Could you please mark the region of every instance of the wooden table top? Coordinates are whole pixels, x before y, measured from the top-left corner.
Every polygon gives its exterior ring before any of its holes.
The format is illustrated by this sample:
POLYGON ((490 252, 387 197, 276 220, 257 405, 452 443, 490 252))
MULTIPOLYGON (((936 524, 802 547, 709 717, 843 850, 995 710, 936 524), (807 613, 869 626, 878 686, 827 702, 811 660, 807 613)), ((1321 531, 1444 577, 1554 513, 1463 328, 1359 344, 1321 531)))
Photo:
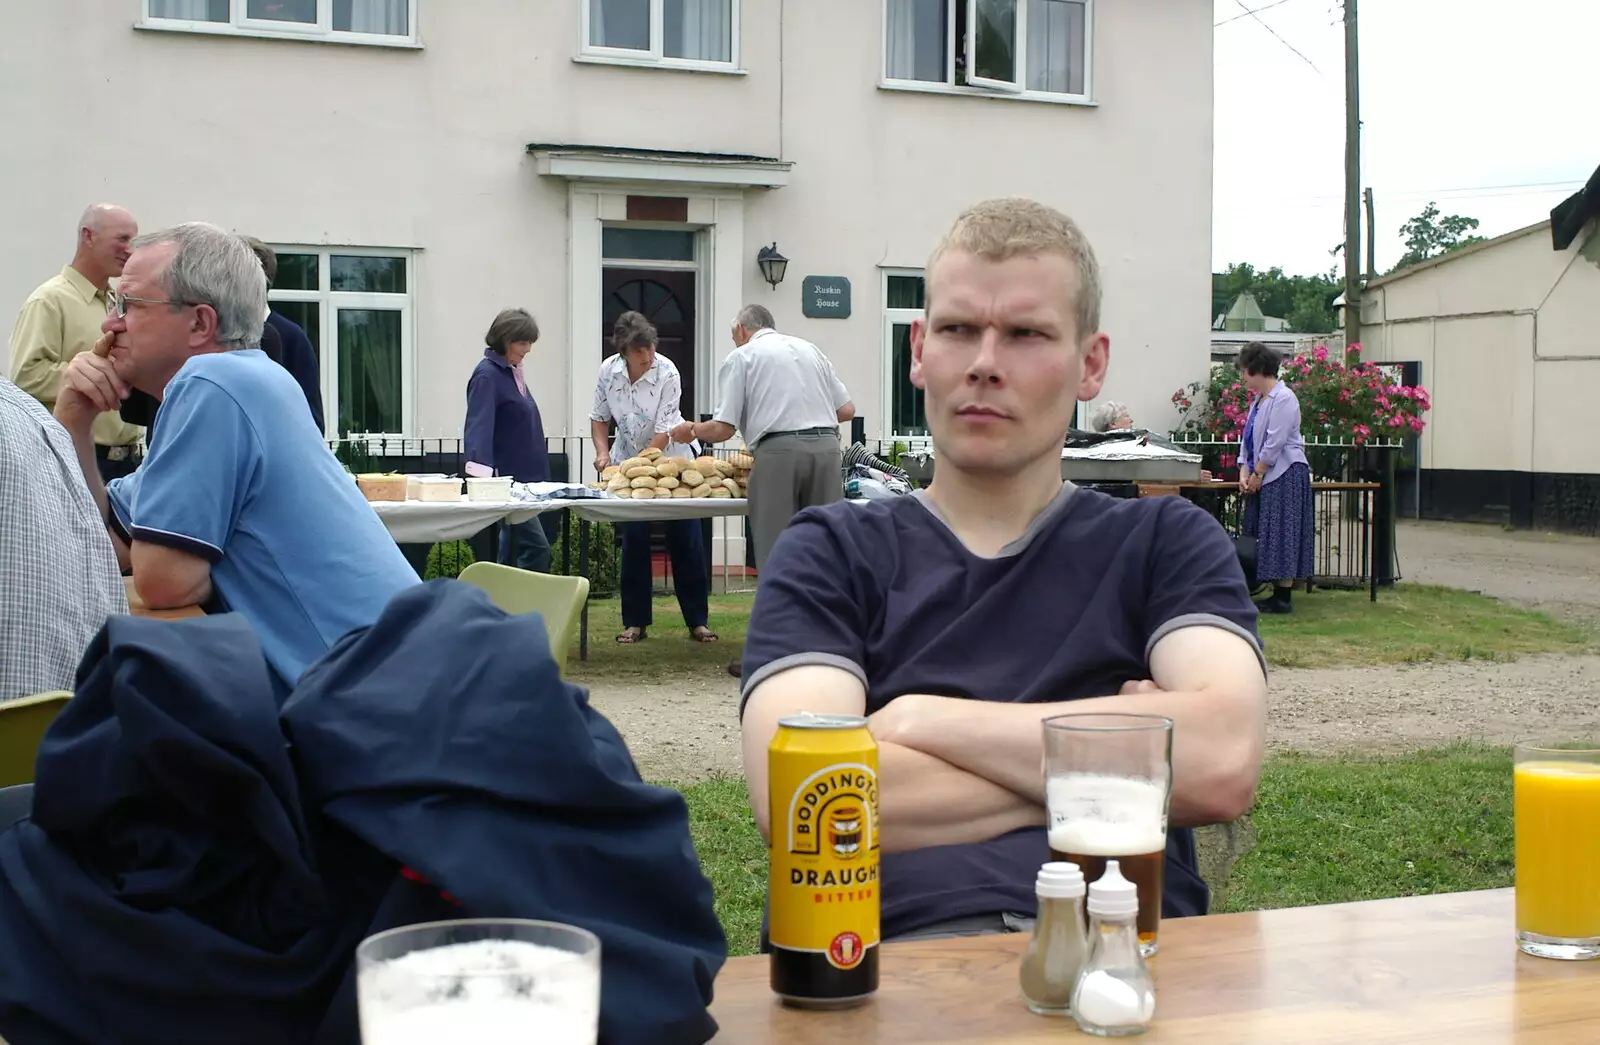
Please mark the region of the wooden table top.
MULTIPOLYGON (((1201 1045, 1572 1045, 1600 1041, 1600 962, 1563 962, 1523 956, 1515 947, 1511 889, 1166 921, 1161 928, 1161 953, 1149 962, 1156 984, 1155 1021, 1138 1042, 1201 1045)), ((1092 1041, 1069 1019, 1034 1016, 1023 1007, 1017 975, 1027 935, 1009 935, 885 945, 879 994, 862 1008, 833 1014, 792 1010, 779 1006, 770 990, 766 957, 734 958, 719 975, 712 1011, 722 1028, 713 1045, 1041 1045, 1069 1040, 1092 1041)))
POLYGON ((138 595, 132 576, 123 576, 130 615, 140 616, 164 620, 176 620, 204 615, 204 611, 198 606, 187 606, 163 610, 155 610, 147 607, 138 595))

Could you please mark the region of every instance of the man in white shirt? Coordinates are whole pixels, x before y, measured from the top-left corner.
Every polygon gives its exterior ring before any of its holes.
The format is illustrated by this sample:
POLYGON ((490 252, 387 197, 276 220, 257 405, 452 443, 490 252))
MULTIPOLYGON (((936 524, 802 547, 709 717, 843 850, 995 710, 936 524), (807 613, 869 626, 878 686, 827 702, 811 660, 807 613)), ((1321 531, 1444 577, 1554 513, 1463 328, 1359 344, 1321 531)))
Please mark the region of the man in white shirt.
MULTIPOLYGON (((780 533, 800 509, 842 500, 843 487, 838 425, 855 417, 855 406, 827 356, 812 343, 777 332, 772 314, 761 305, 746 305, 731 326, 735 350, 722 362, 717 379, 722 398, 711 421, 682 423, 671 432, 676 441, 724 442, 738 430, 756 459, 747 491, 750 529, 758 575, 780 533)), ((728 665, 729 673, 739 678, 742 666, 737 661, 728 665)))
POLYGON ((843 495, 838 425, 855 417, 855 407, 828 357, 812 343, 775 331, 773 315, 763 306, 749 305, 741 310, 731 330, 736 349, 722 362, 717 379, 722 398, 711 421, 679 424, 672 434, 677 441, 724 442, 738 430, 757 460, 749 481, 749 510, 757 569, 761 569, 779 534, 801 508, 840 501, 843 495))

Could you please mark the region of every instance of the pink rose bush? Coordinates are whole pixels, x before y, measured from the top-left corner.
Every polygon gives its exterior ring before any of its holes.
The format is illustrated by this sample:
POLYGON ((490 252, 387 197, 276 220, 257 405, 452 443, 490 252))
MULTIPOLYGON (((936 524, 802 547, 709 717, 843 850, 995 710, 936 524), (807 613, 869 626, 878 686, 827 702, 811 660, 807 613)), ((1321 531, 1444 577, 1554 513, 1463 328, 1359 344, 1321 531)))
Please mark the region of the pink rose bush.
MULTIPOLYGON (((1279 376, 1298 396, 1302 414, 1302 433, 1307 442, 1341 442, 1398 441, 1425 428, 1424 415, 1432 405, 1424 387, 1397 385, 1387 372, 1361 358, 1361 345, 1354 344, 1340 357, 1321 345, 1308 354, 1284 359, 1279 376)), ((1234 441, 1241 437, 1253 397, 1232 365, 1215 365, 1208 382, 1195 382, 1173 394, 1172 401, 1184 414, 1177 434, 1195 438, 1234 441)))

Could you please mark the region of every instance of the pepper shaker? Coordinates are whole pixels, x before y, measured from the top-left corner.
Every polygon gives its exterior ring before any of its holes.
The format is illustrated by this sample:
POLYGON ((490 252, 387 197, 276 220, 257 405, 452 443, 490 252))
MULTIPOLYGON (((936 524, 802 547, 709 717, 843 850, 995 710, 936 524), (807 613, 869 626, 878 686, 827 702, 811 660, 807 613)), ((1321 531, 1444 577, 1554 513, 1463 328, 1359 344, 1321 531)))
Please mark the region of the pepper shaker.
POLYGON ((1089 946, 1083 911, 1084 879, 1078 865, 1067 862, 1052 862, 1042 865, 1036 881, 1037 911, 1033 934, 1022 962, 1020 977, 1023 996, 1030 1011, 1041 1015, 1064 1016, 1070 1013, 1072 993, 1079 974, 1088 956, 1089 946))

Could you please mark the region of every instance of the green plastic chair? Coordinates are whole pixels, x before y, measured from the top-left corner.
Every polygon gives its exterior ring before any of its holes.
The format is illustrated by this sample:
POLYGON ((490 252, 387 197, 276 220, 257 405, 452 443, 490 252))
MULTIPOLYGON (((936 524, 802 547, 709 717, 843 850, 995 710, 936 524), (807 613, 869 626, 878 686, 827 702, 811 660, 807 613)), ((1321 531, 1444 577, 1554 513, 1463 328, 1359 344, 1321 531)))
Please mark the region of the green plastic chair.
POLYGON ((47 729, 73 694, 66 691, 55 691, 9 701, 0 702, 0 788, 33 782, 38 748, 47 729))
POLYGON ((543 617, 549 638, 552 654, 563 673, 567 653, 570 648, 579 616, 587 598, 590 586, 588 579, 531 572, 492 562, 474 562, 461 572, 458 580, 480 587, 496 606, 511 614, 538 612, 543 617))

